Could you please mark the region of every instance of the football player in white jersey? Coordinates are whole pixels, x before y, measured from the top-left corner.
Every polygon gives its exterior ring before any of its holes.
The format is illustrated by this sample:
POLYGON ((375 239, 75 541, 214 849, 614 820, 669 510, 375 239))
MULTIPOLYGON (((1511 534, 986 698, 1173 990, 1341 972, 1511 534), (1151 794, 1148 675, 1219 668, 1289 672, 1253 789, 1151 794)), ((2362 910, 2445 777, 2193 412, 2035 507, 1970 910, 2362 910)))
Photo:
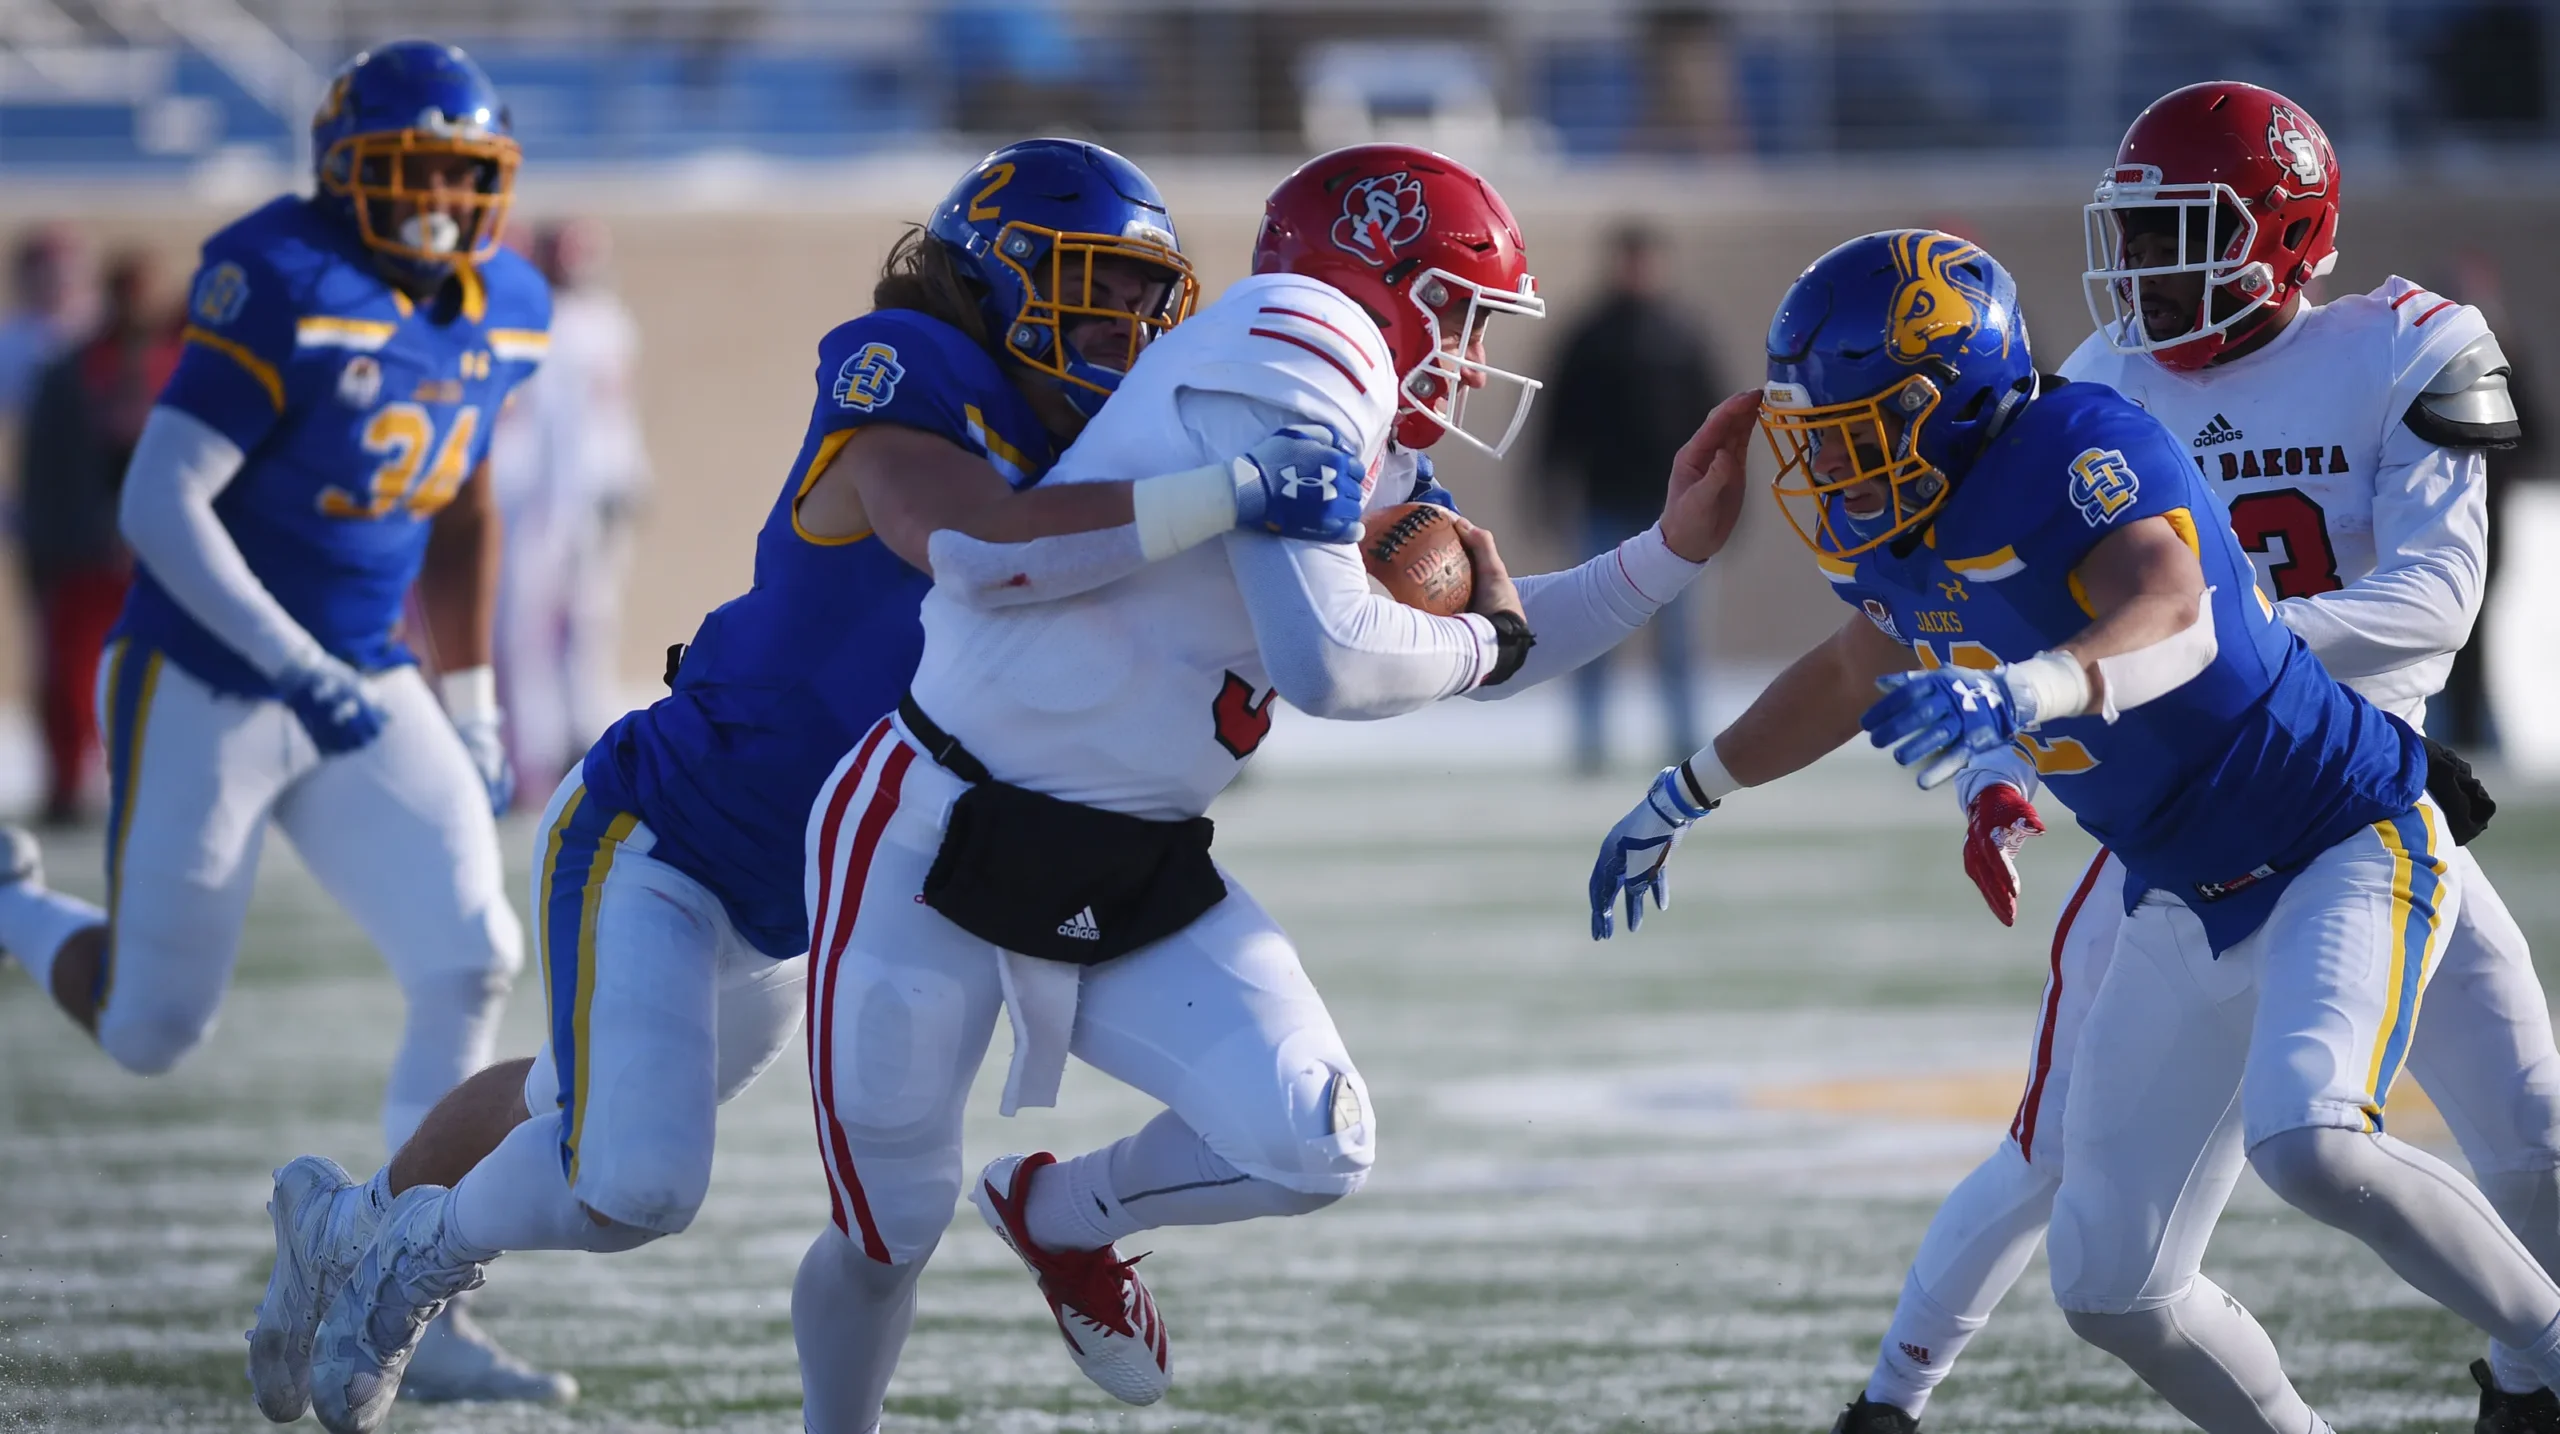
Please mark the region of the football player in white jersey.
MULTIPOLYGON (((2416 727, 2479 612, 2486 528, 2483 451, 2518 437, 2504 358, 2479 313, 2394 276, 2374 292, 2314 306, 2302 286, 2335 263, 2338 169, 2326 137, 2301 107, 2254 85, 2210 82, 2172 92, 2136 119, 2087 211, 2089 305, 2099 327, 2062 367, 2064 378, 2117 388, 2185 437, 2277 610, 2335 676, 2416 727)), ((1835 1424, 1835 1434, 1903 1434, 2026 1263, 2054 1213, 2063 1162, 2062 1117, 2082 1028, 2123 920, 2122 865, 2102 850, 2069 896, 2056 932, 2027 1088, 2006 1141, 1947 1199, 1922 1242, 1867 1388, 1835 1424)), ((2490 1203, 2547 1271, 2560 1268, 2560 1057, 2522 933, 2472 857, 2455 851, 2464 897, 2406 1060, 2445 1116, 2490 1203)), ((2174 1313, 2208 1284, 2190 1277, 2213 1213, 2180 1206, 2175 1232, 2117 1231, 2118 1238, 2169 1245, 2151 1292, 2059 1291, 2076 1326, 2125 1359, 2193 1417, 2216 1385, 2255 1383, 2258 1408, 2304 1409, 2254 1321, 2216 1322, 2241 1338, 2118 1338, 2089 1314, 2174 1313)), ((2042 827, 2030 802, 2038 770, 2067 770, 2073 754, 2059 747, 1976 762, 1959 784, 1969 823, 1964 865, 2003 924, 2016 916, 2015 848, 2042 827)), ((2483 1391, 2478 1434, 2560 1429, 2560 1406, 2520 1353, 2497 1346, 2472 1370, 2483 1391)), ((2460 761, 2438 750, 2429 786, 2462 838, 2488 813, 2460 761)))
MULTIPOLYGON (((1070 1054, 1149 1093, 1167 1108, 1126 1140, 1069 1160, 1042 1153, 997 1158, 969 1188, 979 1213, 1034 1274, 1080 1369, 1122 1401, 1152 1403, 1170 1379, 1165 1322, 1115 1243, 1143 1229, 1311 1213, 1357 1190, 1373 1161, 1377 1118, 1357 1070, 1286 934, 1209 856, 1206 808, 1265 737, 1275 696, 1319 717, 1379 719, 1460 694, 1499 696, 1568 670, 1622 639, 1694 576, 1731 531, 1749 411, 1728 404, 1681 454, 1661 524, 1580 569, 1512 582, 1483 530, 1463 528, 1477 575, 1472 611, 1445 619, 1376 595, 1350 550, 1244 533, 1101 585, 1043 575, 1045 540, 974 557, 956 534, 935 535, 924 655, 909 699, 846 757, 810 814, 811 1062, 834 1219, 805 1257, 793 1296, 808 1429, 826 1434, 872 1431, 914 1312, 915 1284, 963 1189, 962 1106, 1001 1014, 1014 1035, 1003 1108, 1051 1104, 1070 1054)), ((1362 146, 1312 160, 1271 196, 1251 277, 1152 347, 1047 481, 1092 483, 1175 455, 1218 463, 1250 425, 1321 424, 1357 456, 1301 480, 1365 489, 1371 511, 1418 496, 1414 452, 1450 432, 1499 452, 1535 385, 1484 360, 1485 321, 1542 311, 1511 214, 1484 181, 1448 159, 1402 146, 1362 146), (1459 401, 1494 384, 1514 401, 1483 433, 1470 432, 1459 401)))

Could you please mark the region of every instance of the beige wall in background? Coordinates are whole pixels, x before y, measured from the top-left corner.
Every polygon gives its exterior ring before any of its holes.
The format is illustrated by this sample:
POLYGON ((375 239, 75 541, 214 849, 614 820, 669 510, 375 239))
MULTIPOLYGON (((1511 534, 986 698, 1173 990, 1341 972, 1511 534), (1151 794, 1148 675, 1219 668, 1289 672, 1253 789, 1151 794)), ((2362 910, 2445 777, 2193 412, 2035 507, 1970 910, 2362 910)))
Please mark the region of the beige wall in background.
MULTIPOLYGON (((642 410, 658 475, 626 601, 624 672, 635 685, 655 679, 666 643, 688 639, 703 613, 748 586, 755 532, 782 485, 813 401, 814 344, 831 326, 864 311, 876 266, 904 220, 921 217, 951 166, 910 164, 805 181, 772 208, 668 208, 662 185, 527 186, 525 214, 595 212, 612 226, 618 283, 643 332, 642 410)), ((2018 274, 2041 359, 2055 365, 2089 330, 2078 287, 2085 175, 2000 173, 1974 176, 1880 173, 1853 180, 1778 186, 1742 177, 1673 172, 1497 178, 1518 209, 1551 314, 1542 324, 1497 324, 1496 357, 1536 373, 1595 290, 1606 231, 1623 217, 1647 218, 1665 234, 1679 299, 1712 329, 1727 376, 1737 384, 1756 381, 1766 317, 1792 276, 1827 246, 1870 229, 1914 223, 1951 227, 1983 243, 2018 274)), ((2350 190, 2342 261, 2329 292, 2360 292, 2396 271, 2430 284, 2451 284, 2455 241, 2498 257, 2509 289, 2500 322, 2512 351, 2528 347, 2560 308, 2560 283, 2544 260, 2560 197, 2443 190, 2405 181, 2388 190, 2350 190)), ((1843 616, 1766 497, 1753 496, 1702 638, 1717 655, 1761 663, 1786 657, 1838 623, 1843 616)), ((164 246, 181 273, 201 236, 241 208, 20 190, 0 196, 0 237, 31 219, 79 214, 102 242, 164 246)), ((1243 272, 1261 197, 1279 169, 1164 175, 1187 244, 1211 294, 1243 272)), ((1538 571, 1573 559, 1562 536, 1539 531, 1526 488, 1536 469, 1533 436, 1502 464, 1462 450, 1445 453, 1442 474, 1471 513, 1496 531, 1517 570, 1538 571)), ((23 693, 28 662, 20 585, 12 578, 0 595, 0 696, 23 693)))

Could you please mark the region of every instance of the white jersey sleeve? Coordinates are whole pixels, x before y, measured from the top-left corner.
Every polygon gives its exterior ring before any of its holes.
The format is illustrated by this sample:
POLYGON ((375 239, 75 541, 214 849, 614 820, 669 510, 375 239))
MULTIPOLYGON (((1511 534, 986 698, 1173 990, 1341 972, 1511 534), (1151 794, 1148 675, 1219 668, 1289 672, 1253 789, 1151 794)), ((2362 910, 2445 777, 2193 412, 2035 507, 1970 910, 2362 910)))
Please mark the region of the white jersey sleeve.
POLYGON ((1501 685, 1471 689, 1466 695, 1477 700, 1501 700, 1578 669, 1615 648, 1669 602, 1678 597, 1707 565, 1683 559, 1669 548, 1657 524, 1573 569, 1515 579, 1524 616, 1536 640, 1520 669, 1501 685))
POLYGON ((2379 420, 2384 427, 2372 501, 2373 568, 2335 591, 2283 600, 2278 613, 2313 649, 2334 676, 2350 680, 2375 676, 2450 653, 2466 643, 2483 598, 2487 526, 2485 458, 2478 449, 2446 449, 2411 432, 2404 420, 2409 407, 2445 364, 2489 330, 2477 310, 2441 298, 2395 276, 2373 295, 2393 312, 2391 390, 2379 420))
MULTIPOLYGON (((1404 713, 1475 686, 1499 656, 1492 627, 1481 617, 1441 618, 1374 593, 1356 546, 1319 544, 1238 531, 1224 538, 1229 559, 1271 683, 1289 705, 1317 717, 1365 721, 1404 713)), ((1186 390, 1176 400, 1184 429, 1199 446, 1210 451, 1241 447, 1275 428, 1308 416, 1241 393, 1186 390)))

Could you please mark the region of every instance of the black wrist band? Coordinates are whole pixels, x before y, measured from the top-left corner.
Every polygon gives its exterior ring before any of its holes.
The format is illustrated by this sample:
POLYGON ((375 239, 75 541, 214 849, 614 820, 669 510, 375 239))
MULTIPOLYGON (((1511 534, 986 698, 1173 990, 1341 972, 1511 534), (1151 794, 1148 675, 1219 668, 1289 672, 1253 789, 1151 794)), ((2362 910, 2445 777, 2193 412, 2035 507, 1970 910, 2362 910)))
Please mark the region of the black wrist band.
POLYGON ((1522 614, 1509 611, 1498 611, 1486 616, 1495 633, 1497 644, 1497 657, 1493 668, 1480 685, 1486 686, 1499 685, 1514 675, 1524 663, 1536 640, 1522 614))
POLYGON ((1720 799, 1706 796, 1688 758, 1679 763, 1678 771, 1688 794, 1696 804, 1711 812, 1720 805, 1720 799))

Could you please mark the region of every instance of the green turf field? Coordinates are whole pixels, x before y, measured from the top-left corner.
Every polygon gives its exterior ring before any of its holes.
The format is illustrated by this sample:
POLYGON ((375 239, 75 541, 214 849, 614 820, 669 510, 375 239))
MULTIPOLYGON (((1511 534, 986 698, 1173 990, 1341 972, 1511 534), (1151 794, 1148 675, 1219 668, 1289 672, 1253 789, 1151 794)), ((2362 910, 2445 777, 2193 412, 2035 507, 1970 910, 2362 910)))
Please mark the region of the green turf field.
MULTIPOLYGON (((1958 873, 1951 801, 1909 793, 1893 771, 1861 755, 1732 803, 1679 852, 1673 909, 1630 942, 1589 943, 1580 892, 1595 841, 1641 786, 1638 772, 1592 786, 1541 776, 1265 773, 1219 806, 1220 853, 1295 934, 1374 1091, 1382 1162, 1363 1194, 1313 1218, 1143 1236, 1148 1275, 1174 1331, 1175 1390, 1155 1409, 1125 1411, 1075 1374, 1030 1283, 972 1213, 956 1222, 923 1286, 921 1316, 891 1401, 887 1430, 1820 1431, 1860 1383, 1911 1250, 1939 1194, 1997 1140, 2015 1094, 2051 916, 2089 845, 2063 822, 2028 857, 2029 917, 1999 929, 1958 873), (1437 781, 1447 799, 1414 816, 1415 781, 1437 781)), ((266 1427, 245 1395, 242 1336, 268 1267, 267 1170, 306 1149, 367 1170, 381 1158, 374 1116, 397 1000, 374 958, 276 843, 223 1027, 177 1074, 149 1082, 121 1075, 58 1018, 19 971, 0 972, 0 1429, 250 1430, 266 1427)), ((627 1256, 511 1255, 492 1269, 483 1316, 522 1351, 576 1372, 587 1394, 571 1411, 400 1409, 395 1429, 799 1429, 787 1293, 799 1253, 827 1215, 797 1054, 726 1111, 714 1194, 692 1232, 627 1256)), ((2471 1333, 2418 1300, 2360 1248, 2286 1211, 2250 1181, 2225 1224, 2210 1268, 2271 1327, 2311 1401, 2344 1431, 2469 1430, 2471 1333)), ((2078 1344, 2049 1305, 2040 1261, 1929 1411, 1930 1431, 2182 1429, 2112 1360, 2078 1344)), ((1087 1072, 1071 1073, 1062 1111, 996 1118, 1001 1041, 970 1134, 971 1162, 1014 1148, 1086 1149, 1136 1127, 1146 1104, 1087 1072)), ((2560 797, 2513 800, 2478 852, 2539 947, 2560 951, 2560 797)), ((64 836, 49 851, 61 885, 95 890, 96 840, 64 836)), ((529 976, 514 999, 503 1047, 528 1053, 540 1030, 540 984, 529 976)))

